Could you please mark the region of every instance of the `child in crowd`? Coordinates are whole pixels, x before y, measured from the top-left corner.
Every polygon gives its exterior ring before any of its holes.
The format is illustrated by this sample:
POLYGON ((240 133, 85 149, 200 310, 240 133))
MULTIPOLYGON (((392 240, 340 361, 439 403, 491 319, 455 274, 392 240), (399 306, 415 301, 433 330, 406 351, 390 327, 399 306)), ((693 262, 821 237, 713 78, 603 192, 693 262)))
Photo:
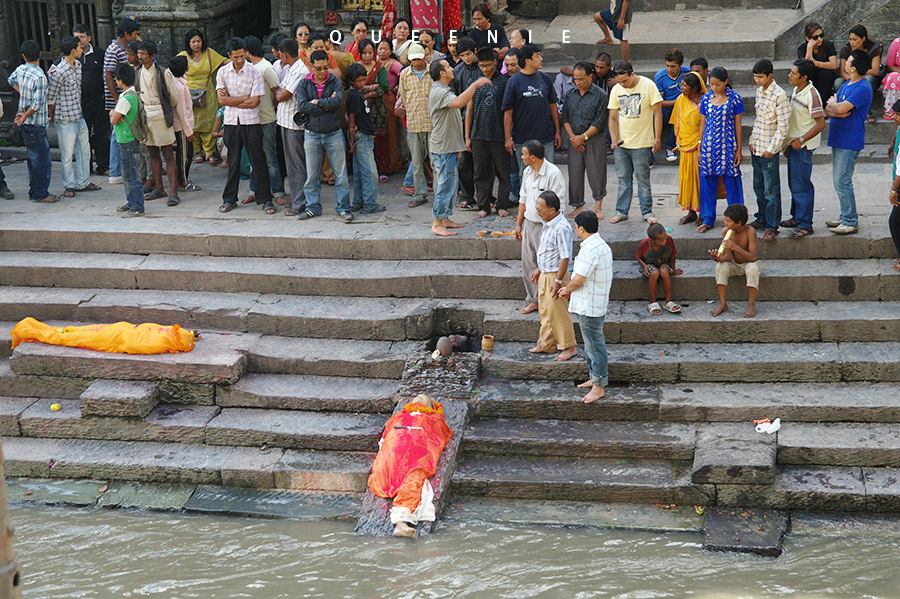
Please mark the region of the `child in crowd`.
POLYGON ((667 234, 664 226, 658 223, 652 223, 647 230, 648 237, 640 243, 636 254, 643 276, 649 280, 649 289, 650 303, 648 307, 649 311, 652 315, 660 315, 662 311, 657 300, 657 285, 661 278, 665 295, 665 309, 672 314, 680 313, 682 308, 671 299, 671 276, 681 275, 683 271, 675 267, 677 251, 672 237, 667 234))
POLYGON ((756 313, 756 299, 761 269, 758 262, 758 241, 756 230, 747 224, 748 212, 745 206, 741 204, 728 205, 724 212, 725 228, 722 232, 721 255, 718 250, 709 250, 709 254, 716 262, 716 280, 720 305, 710 312, 712 316, 717 316, 728 309, 726 298, 728 279, 732 276, 745 275, 748 289, 748 303, 744 318, 753 318, 756 313))
MULTIPOLYGON (((367 76, 366 68, 362 64, 354 63, 348 68, 347 79, 351 86, 346 95, 346 114, 350 144, 350 152, 353 156, 353 183, 354 193, 350 211, 358 211, 364 214, 370 214, 384 212, 385 208, 377 203, 378 187, 378 176, 374 153, 374 127, 372 117, 372 109, 363 92, 367 76)), ((370 92, 374 95, 378 92, 370 92)))
POLYGON ((110 122, 113 127, 119 149, 120 162, 127 203, 117 209, 123 218, 140 217, 144 215, 145 204, 139 166, 142 159, 140 149, 141 143, 145 141, 145 131, 141 131, 138 122, 140 117, 139 112, 141 108, 138 94, 134 88, 136 72, 129 64, 118 64, 114 75, 116 84, 121 93, 115 107, 110 113, 110 122))

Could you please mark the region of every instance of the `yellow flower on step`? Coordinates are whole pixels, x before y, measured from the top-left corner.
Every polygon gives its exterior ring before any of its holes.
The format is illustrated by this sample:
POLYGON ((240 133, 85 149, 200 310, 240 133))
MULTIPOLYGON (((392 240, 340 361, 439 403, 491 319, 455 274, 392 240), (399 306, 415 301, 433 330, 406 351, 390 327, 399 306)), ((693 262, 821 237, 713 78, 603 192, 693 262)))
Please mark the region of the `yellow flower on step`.
POLYGON ((58 411, 62 408, 61 407, 59 403, 55 403, 50 406, 51 411, 58 411))

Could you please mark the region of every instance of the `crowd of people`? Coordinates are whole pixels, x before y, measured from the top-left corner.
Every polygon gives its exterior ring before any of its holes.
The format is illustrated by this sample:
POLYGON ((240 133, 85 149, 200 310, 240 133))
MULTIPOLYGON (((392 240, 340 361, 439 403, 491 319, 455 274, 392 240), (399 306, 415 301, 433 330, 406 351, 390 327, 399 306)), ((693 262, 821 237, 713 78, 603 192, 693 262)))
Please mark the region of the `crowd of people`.
MULTIPOLYGON (((852 176, 865 136, 875 89, 882 89, 885 119, 900 122, 900 38, 893 41, 886 55, 861 24, 854 27, 839 54, 817 23, 809 23, 784 87, 775 80, 772 60, 760 59, 752 67, 757 99, 749 148, 757 210, 751 219, 745 207, 742 179, 744 103, 724 68, 670 49, 653 78, 638 74, 626 57, 632 11, 627 0, 616 0, 614 10, 594 15, 607 44, 620 39, 623 59, 614 63, 608 52, 561 70, 554 80, 544 72, 541 49, 524 29, 507 32, 495 23, 485 3, 472 9, 474 28, 441 44, 436 32, 414 30, 405 18, 394 22, 389 36, 371 36, 365 20, 351 23, 351 38, 344 48, 303 22, 271 39, 271 63, 258 37, 231 38, 220 55, 197 28, 186 33, 183 50, 163 67, 154 41, 142 40, 139 22, 124 18, 105 52, 93 46, 91 32, 79 24, 61 43, 62 57, 45 73, 39 64, 40 48, 31 39, 21 44, 23 63, 8 78, 20 95, 17 122, 28 150, 29 198, 37 203, 59 201, 49 190, 51 167, 47 128, 52 119, 59 139, 65 197, 101 189, 90 180, 90 165, 112 185, 124 183, 126 203, 118 209, 124 218, 144 215, 146 201, 164 197, 168 206, 178 205, 181 193, 200 189, 189 179, 192 164, 227 165, 221 213, 252 202, 267 212, 309 220, 322 215, 322 184, 334 186, 338 217, 350 224, 355 214, 383 213, 378 189, 393 173, 402 176, 411 209, 432 200, 431 232, 440 236, 454 236, 462 225, 451 219, 455 208, 515 217, 515 237, 521 241, 526 303, 522 313, 539 311, 542 335, 532 352, 562 352, 557 359, 569 359, 576 353, 567 308, 578 314, 583 331, 601 331, 587 351, 592 374, 588 399, 595 400, 605 384, 602 326, 612 253, 596 235, 607 190, 607 159, 613 154, 618 187, 612 224, 628 220, 636 183, 640 215, 648 224, 648 238, 638 246, 637 260, 648 281, 651 314, 682 309, 671 297, 671 276, 677 276, 675 244, 653 212, 650 168, 656 154, 679 163, 678 203, 684 212, 678 222, 704 233, 715 227, 717 199, 727 199, 721 248, 712 252, 721 302, 712 315, 726 311, 725 290, 729 276, 745 275, 751 291, 746 316, 754 317, 758 281, 757 240, 770 241, 786 226, 795 240, 813 234, 812 154, 820 145, 828 117, 834 187, 840 202, 840 217, 825 222, 830 233, 855 234, 859 227, 852 176), (779 161, 785 155, 791 215, 783 220, 779 161), (568 266, 574 234, 583 240, 571 281, 568 266), (567 152, 568 183, 554 160, 557 152, 567 152), (240 179, 250 178, 250 194, 239 198, 240 179), (666 292, 663 307, 655 300, 659 282, 666 292), (585 177, 594 205, 585 207, 585 177)), ((890 229, 900 253, 900 178, 895 165, 890 229)), ((13 197, 0 170, 0 197, 13 197)), ((898 133, 890 152, 897 157, 898 133)))

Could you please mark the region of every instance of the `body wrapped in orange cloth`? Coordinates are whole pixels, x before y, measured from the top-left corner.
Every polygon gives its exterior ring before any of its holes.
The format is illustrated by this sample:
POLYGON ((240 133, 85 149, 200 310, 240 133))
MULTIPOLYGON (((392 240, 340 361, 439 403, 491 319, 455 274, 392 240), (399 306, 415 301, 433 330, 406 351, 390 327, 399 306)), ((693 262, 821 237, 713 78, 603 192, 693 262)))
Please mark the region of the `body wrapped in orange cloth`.
POLYGON ((394 534, 398 536, 413 536, 415 530, 406 523, 417 524, 419 520, 434 520, 433 491, 427 479, 434 475, 442 452, 454 432, 446 425, 441 404, 424 395, 419 395, 386 422, 380 443, 380 449, 373 464, 372 471, 368 482, 370 490, 379 497, 394 499, 391 511, 391 521, 396 525, 394 534))
POLYGON ((11 335, 13 348, 24 342, 40 342, 55 345, 81 348, 114 353, 143 354, 178 353, 192 350, 196 337, 194 331, 184 329, 178 325, 167 326, 151 323, 136 325, 126 322, 58 328, 46 324, 29 317, 22 320, 13 328, 11 335))

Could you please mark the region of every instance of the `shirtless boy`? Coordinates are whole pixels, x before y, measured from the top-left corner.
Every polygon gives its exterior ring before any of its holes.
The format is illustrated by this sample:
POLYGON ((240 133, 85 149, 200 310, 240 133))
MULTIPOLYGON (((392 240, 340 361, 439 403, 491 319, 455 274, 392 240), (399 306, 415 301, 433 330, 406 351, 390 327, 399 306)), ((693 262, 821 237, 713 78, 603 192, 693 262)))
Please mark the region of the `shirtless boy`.
POLYGON ((744 205, 734 204, 727 207, 724 212, 726 228, 722 232, 723 239, 722 246, 724 250, 722 255, 718 256, 718 250, 709 250, 710 256, 717 262, 716 271, 716 280, 720 304, 711 312, 711 316, 717 316, 728 309, 726 294, 728 279, 733 276, 745 275, 748 289, 748 305, 743 317, 752 319, 756 314, 756 298, 761 270, 758 261, 758 240, 755 229, 747 225, 748 213, 744 205), (729 231, 733 232, 730 239, 724 239, 729 231))

